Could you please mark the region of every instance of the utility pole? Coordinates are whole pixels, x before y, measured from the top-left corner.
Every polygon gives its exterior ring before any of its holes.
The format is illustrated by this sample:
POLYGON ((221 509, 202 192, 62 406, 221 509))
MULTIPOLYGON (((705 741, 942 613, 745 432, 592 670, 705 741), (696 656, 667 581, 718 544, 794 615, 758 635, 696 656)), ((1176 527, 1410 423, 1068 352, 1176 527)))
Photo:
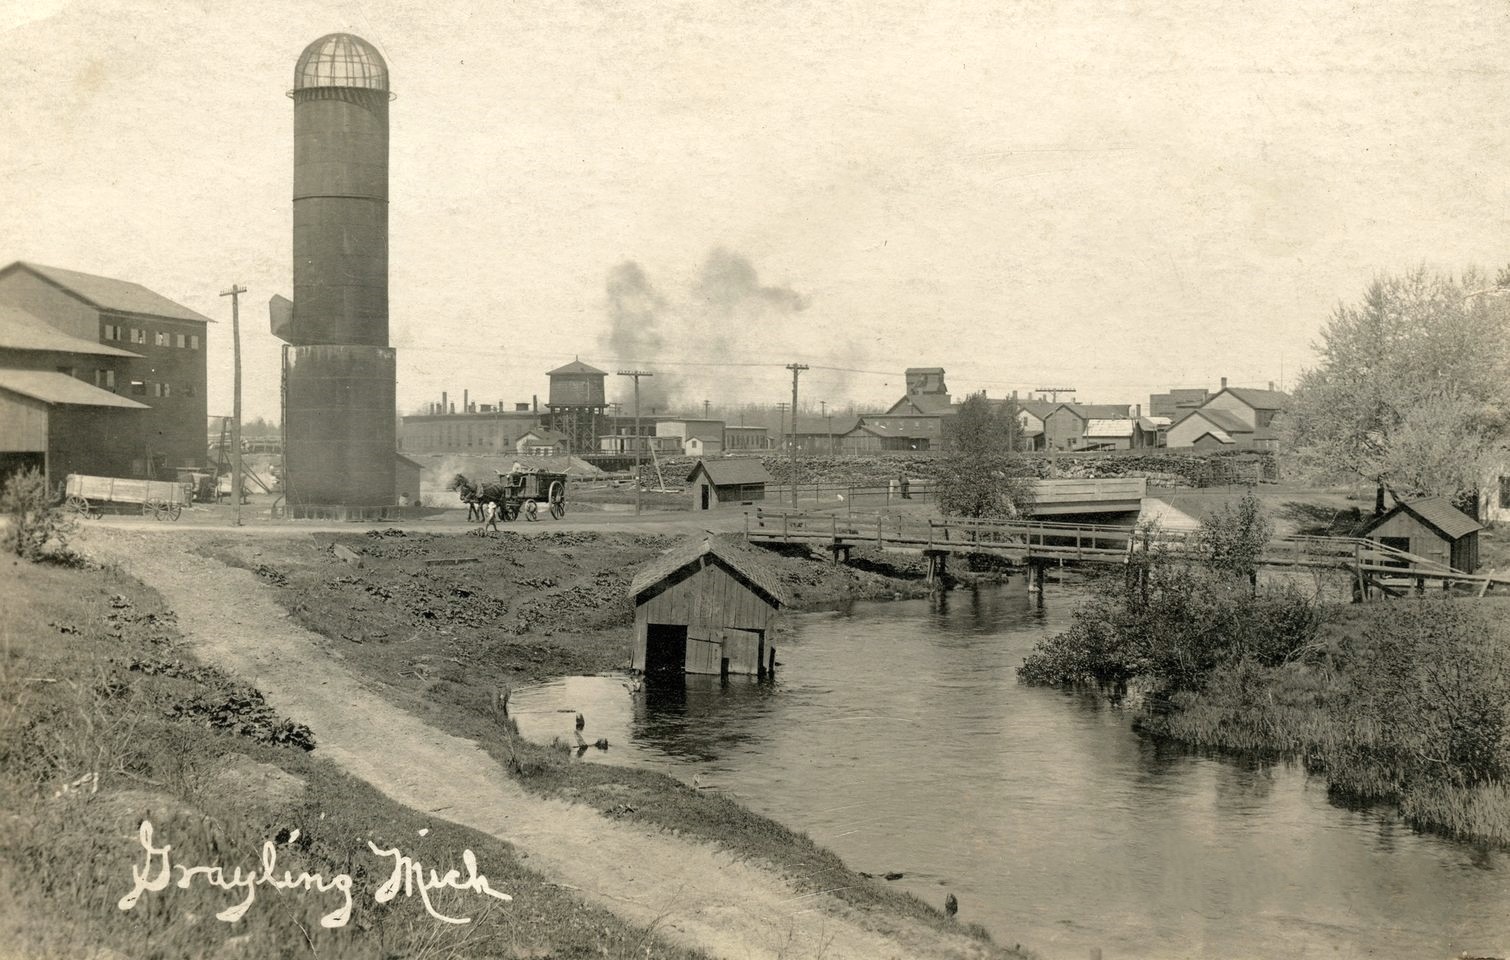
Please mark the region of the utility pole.
POLYGON ((787 405, 784 401, 777 404, 779 412, 779 433, 782 445, 785 447, 788 441, 787 432, 786 415, 787 405))
POLYGON ((235 506, 235 522, 237 526, 242 525, 242 477, 241 434, 242 414, 241 365, 239 327, 239 295, 246 292, 246 288, 233 283, 232 287, 220 293, 221 297, 230 296, 232 300, 233 324, 233 358, 234 362, 232 444, 233 451, 232 480, 232 495, 235 506))
POLYGON ((635 499, 635 514, 640 515, 642 507, 642 494, 640 474, 641 462, 644 439, 641 435, 640 416, 640 400, 639 381, 641 377, 654 376, 651 372, 640 370, 619 370, 616 375, 632 377, 634 385, 635 449, 635 472, 634 477, 635 499))
POLYGON ((793 506, 797 507, 796 434, 796 420, 798 408, 798 379, 801 371, 809 369, 808 365, 794 362, 785 366, 792 371, 793 378, 792 385, 792 400, 791 404, 792 416, 792 434, 789 452, 792 461, 791 465, 793 506))

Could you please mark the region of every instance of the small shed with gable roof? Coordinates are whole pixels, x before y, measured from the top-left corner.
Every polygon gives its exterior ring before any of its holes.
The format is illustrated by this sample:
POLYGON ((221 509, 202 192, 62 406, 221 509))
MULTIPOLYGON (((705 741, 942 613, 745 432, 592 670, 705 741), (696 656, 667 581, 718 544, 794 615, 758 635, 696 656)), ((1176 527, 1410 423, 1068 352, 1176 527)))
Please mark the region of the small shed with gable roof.
POLYGON ((1402 501, 1373 520, 1358 535, 1467 573, 1475 572, 1479 561, 1478 533, 1482 528, 1482 524, 1460 511, 1444 498, 1432 497, 1408 502, 1402 501))
POLYGON ((687 478, 694 510, 709 510, 724 504, 765 500, 765 486, 773 480, 759 459, 731 459, 697 460, 687 478))
POLYGON ((751 546, 709 538, 682 543, 640 569, 629 586, 635 612, 631 669, 650 675, 682 674, 770 676, 775 668, 775 652, 770 636, 777 611, 788 603, 776 577, 751 546))

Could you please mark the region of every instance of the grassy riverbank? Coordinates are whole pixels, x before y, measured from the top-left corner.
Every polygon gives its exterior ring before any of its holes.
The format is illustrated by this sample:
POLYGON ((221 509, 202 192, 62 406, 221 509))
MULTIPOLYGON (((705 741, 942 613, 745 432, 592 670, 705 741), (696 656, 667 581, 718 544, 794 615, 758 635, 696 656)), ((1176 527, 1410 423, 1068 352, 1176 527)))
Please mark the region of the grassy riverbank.
MULTIPOLYGON (((968 923, 968 904, 957 923, 942 915, 943 890, 932 905, 851 870, 839 858, 804 835, 750 811, 726 796, 696 789, 661 773, 573 760, 565 747, 534 744, 520 737, 500 705, 509 687, 527 682, 626 667, 632 607, 626 589, 634 570, 676 541, 668 537, 622 534, 549 533, 493 537, 375 534, 367 536, 318 536, 287 540, 213 539, 196 548, 208 556, 258 573, 297 622, 325 639, 330 654, 370 680, 385 698, 442 729, 480 744, 530 790, 592 806, 609 817, 643 823, 693 841, 714 844, 741 859, 770 865, 804 891, 823 891, 866 913, 872 924, 913 923, 971 932, 990 951, 985 931, 968 923), (333 555, 332 544, 354 552, 361 566, 333 555), (453 561, 432 567, 425 560, 453 561)), ((857 551, 848 567, 798 549, 768 551, 765 559, 797 607, 817 608, 850 599, 918 596, 926 593, 920 560, 857 551)))
POLYGON ((1138 729, 1198 747, 1302 760, 1309 770, 1325 776, 1331 795, 1343 802, 1390 802, 1412 826, 1467 839, 1510 846, 1510 636, 1504 601, 1457 597, 1403 598, 1355 607, 1327 604, 1288 581, 1259 583, 1254 560, 1270 532, 1257 499, 1247 497, 1204 518, 1195 561, 1152 544, 1131 557, 1125 570, 1100 579, 1096 591, 1076 612, 1070 629, 1039 644, 1018 672, 1024 682, 1061 685, 1100 684, 1120 697, 1130 690, 1143 695, 1138 729))
POLYGON ((6 956, 95 958, 253 956, 517 958, 527 956, 700 957, 624 922, 526 868, 509 844, 402 807, 305 751, 307 731, 269 711, 256 691, 195 660, 177 632, 174 617, 154 591, 116 571, 14 563, 7 558, 0 582, 0 801, 5 820, 0 869, 7 895, 0 909, 0 939, 6 956), (158 845, 171 844, 176 864, 257 868, 265 840, 277 839, 277 868, 353 878, 351 919, 344 928, 322 929, 319 919, 342 906, 340 890, 277 892, 263 885, 242 921, 225 924, 214 915, 244 898, 244 890, 220 891, 200 883, 148 893, 128 912, 117 908, 145 859, 137 827, 150 818, 158 845), (368 839, 442 870, 461 866, 461 852, 470 848, 493 888, 513 895, 512 903, 454 890, 431 894, 437 912, 475 919, 461 927, 429 917, 416 896, 378 904, 372 895, 391 872, 392 860, 371 854, 368 839))
POLYGON ((1510 637, 1506 624, 1510 601, 1408 600, 1329 610, 1322 648, 1301 660, 1272 666, 1246 660, 1211 674, 1201 687, 1152 696, 1137 726, 1145 732, 1205 748, 1297 758, 1327 782, 1330 793, 1341 802, 1390 802, 1413 827, 1475 841, 1510 846, 1510 637))

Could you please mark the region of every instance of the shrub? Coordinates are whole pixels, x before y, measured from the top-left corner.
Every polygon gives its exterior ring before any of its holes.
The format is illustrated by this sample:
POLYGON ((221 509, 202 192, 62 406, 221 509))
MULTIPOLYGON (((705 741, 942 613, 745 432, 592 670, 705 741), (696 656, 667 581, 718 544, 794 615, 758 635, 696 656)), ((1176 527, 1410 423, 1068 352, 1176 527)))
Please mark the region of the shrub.
POLYGON ((31 468, 11 475, 0 492, 0 511, 7 516, 9 523, 4 535, 4 546, 13 550, 16 556, 33 561, 74 557, 67 549, 67 542, 75 527, 74 520, 56 505, 48 493, 45 476, 39 469, 31 468))
POLYGON ((1466 788, 1505 780, 1510 773, 1510 651, 1504 629, 1476 607, 1443 599, 1417 599, 1394 605, 1370 618, 1357 635, 1343 644, 1341 654, 1348 685, 1334 705, 1335 716, 1353 732, 1350 748, 1326 759, 1343 790, 1378 779, 1369 768, 1385 768, 1403 792, 1430 782, 1466 788))

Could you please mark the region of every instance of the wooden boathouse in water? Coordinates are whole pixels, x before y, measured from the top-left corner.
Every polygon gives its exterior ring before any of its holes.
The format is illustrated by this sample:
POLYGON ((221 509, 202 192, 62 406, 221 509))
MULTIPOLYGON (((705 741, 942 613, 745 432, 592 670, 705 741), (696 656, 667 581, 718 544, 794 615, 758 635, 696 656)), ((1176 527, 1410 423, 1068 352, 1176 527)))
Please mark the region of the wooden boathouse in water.
POLYGON ((755 549, 710 538, 681 544, 640 570, 629 586, 635 609, 631 669, 646 674, 682 674, 771 676, 776 665, 771 632, 778 610, 787 603, 776 576, 765 567, 755 549))

